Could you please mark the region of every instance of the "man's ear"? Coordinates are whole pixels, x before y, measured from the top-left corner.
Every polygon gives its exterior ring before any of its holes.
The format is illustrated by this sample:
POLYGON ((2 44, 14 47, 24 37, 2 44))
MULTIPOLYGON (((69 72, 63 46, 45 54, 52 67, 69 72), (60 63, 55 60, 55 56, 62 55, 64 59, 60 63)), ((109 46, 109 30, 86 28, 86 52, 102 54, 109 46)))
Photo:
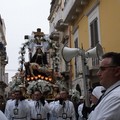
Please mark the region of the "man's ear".
POLYGON ((116 70, 115 76, 118 77, 120 77, 120 67, 117 67, 116 70))

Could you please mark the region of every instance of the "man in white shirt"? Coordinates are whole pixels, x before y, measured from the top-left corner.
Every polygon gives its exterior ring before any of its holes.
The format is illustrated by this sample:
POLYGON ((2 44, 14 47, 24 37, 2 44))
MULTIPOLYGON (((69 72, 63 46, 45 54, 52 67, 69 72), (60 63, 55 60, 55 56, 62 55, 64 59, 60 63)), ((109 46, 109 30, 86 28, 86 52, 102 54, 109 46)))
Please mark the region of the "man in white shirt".
POLYGON ((49 106, 47 102, 46 100, 45 102, 45 100, 41 92, 42 91, 37 90, 35 91, 34 92, 34 100, 35 101, 31 102, 30 108, 31 106, 31 120, 47 120, 48 118, 47 119, 49 111, 49 106))
POLYGON ((7 113, 6 116, 8 119, 9 120, 30 120, 30 107, 27 101, 25 101, 23 95, 22 97, 22 92, 19 90, 17 90, 14 92, 15 96, 15 100, 11 101, 7 106, 6 109, 7 113))
POLYGON ((50 116, 49 120, 57 120, 57 115, 55 111, 55 108, 56 106, 59 102, 60 94, 59 93, 55 96, 55 100, 49 103, 49 107, 50 111, 49 112, 50 116))
POLYGON ((57 120, 76 120, 76 118, 74 106, 72 102, 68 100, 68 97, 69 95, 67 90, 63 89, 64 90, 60 91, 60 97, 59 101, 56 105, 55 107, 55 111, 57 115, 57 120))
POLYGON ((15 99, 15 95, 14 92, 11 92, 9 96, 9 100, 7 100, 5 108, 5 114, 7 117, 8 112, 7 114, 8 110, 7 112, 9 104, 15 99))
POLYGON ((98 75, 100 79, 100 83, 106 90, 104 94, 101 99, 101 100, 94 110, 94 112, 93 110, 89 116, 88 120, 120 120, 120 53, 112 52, 110 52, 103 55, 102 60, 100 63, 99 71, 98 71, 97 75, 98 75))
POLYGON ((1 110, 0 111, 0 120, 8 120, 1 110))
POLYGON ((78 116, 79 114, 78 120, 83 120, 82 109, 83 111, 84 100, 84 96, 80 96, 80 103, 78 107, 78 116))

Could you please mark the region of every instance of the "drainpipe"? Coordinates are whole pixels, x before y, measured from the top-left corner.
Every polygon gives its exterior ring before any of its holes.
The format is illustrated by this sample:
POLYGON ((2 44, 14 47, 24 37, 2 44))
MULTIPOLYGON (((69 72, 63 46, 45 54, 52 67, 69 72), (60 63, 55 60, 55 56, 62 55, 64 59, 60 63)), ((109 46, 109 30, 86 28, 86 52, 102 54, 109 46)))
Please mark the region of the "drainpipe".
MULTIPOLYGON (((70 74, 69 77, 70 75, 69 80, 69 89, 71 89, 71 94, 72 92, 72 64, 71 61, 69 66, 70 68, 70 74)), ((71 40, 71 34, 72 34, 71 30, 71 26, 67 26, 69 27, 69 43, 70 49, 72 47, 71 40)))

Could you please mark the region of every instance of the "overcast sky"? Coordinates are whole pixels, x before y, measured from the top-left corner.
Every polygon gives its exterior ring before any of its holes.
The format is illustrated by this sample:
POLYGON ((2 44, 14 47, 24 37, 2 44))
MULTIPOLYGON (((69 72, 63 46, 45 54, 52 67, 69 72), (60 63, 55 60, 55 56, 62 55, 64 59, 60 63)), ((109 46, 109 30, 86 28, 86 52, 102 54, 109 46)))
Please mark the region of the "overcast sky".
POLYGON ((7 50, 7 54, 9 58, 9 61, 7 66, 6 67, 6 72, 10 73, 9 74, 9 81, 10 81, 12 76, 14 76, 17 71, 19 67, 19 64, 18 59, 19 55, 18 53, 20 49, 20 48, 25 41, 24 39, 24 35, 31 35, 32 31, 36 31, 37 28, 41 28, 41 31, 45 33, 45 34, 49 34, 49 22, 47 19, 50 13, 50 4, 51 0, 1 0, 0 3, 0 12, 1 16, 4 20, 6 28, 6 35, 7 47, 6 45, 7 50))

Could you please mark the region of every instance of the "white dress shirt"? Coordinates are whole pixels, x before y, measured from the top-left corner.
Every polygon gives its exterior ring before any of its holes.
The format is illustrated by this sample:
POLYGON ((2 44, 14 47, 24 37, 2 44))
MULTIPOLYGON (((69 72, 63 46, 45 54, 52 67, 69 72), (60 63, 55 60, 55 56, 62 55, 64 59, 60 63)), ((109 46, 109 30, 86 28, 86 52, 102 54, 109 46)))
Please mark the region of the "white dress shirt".
POLYGON ((120 120, 120 81, 119 81, 113 85, 109 88, 108 88, 104 94, 103 98, 102 99, 95 109, 95 110, 90 113, 88 120, 120 120))
POLYGON ((57 120, 76 120, 75 111, 74 106, 72 102, 68 100, 64 101, 66 103, 63 105, 59 104, 59 101, 55 107, 55 111, 57 115, 57 120))
POLYGON ((10 105, 13 100, 11 99, 10 99, 8 100, 7 100, 5 108, 5 115, 6 117, 9 111, 8 110, 9 103, 10 105))
POLYGON ((0 111, 0 120, 8 120, 1 110, 0 111))
POLYGON ((49 110, 50 116, 49 120, 57 120, 57 115, 55 111, 55 109, 56 105, 60 102, 58 101, 53 101, 49 103, 49 107, 50 111, 49 110))
POLYGON ((83 120, 83 117, 82 119, 83 115, 82 112, 84 103, 82 103, 78 106, 78 110, 79 120, 83 120))
POLYGON ((47 120, 47 114, 49 113, 49 106, 48 103, 45 101, 45 105, 43 106, 43 104, 39 101, 39 106, 36 106, 37 101, 33 101, 33 102, 32 101, 30 107, 31 107, 31 117, 32 119, 38 119, 39 118, 39 119, 41 118, 41 119, 44 119, 47 120), (39 117, 41 117, 39 118, 39 117))
POLYGON ((18 105, 17 106, 15 105, 16 101, 17 100, 13 100, 13 101, 9 103, 6 109, 7 109, 7 113, 6 116, 8 119, 9 120, 30 120, 30 107, 27 101, 23 100, 22 101, 18 100, 18 105))

